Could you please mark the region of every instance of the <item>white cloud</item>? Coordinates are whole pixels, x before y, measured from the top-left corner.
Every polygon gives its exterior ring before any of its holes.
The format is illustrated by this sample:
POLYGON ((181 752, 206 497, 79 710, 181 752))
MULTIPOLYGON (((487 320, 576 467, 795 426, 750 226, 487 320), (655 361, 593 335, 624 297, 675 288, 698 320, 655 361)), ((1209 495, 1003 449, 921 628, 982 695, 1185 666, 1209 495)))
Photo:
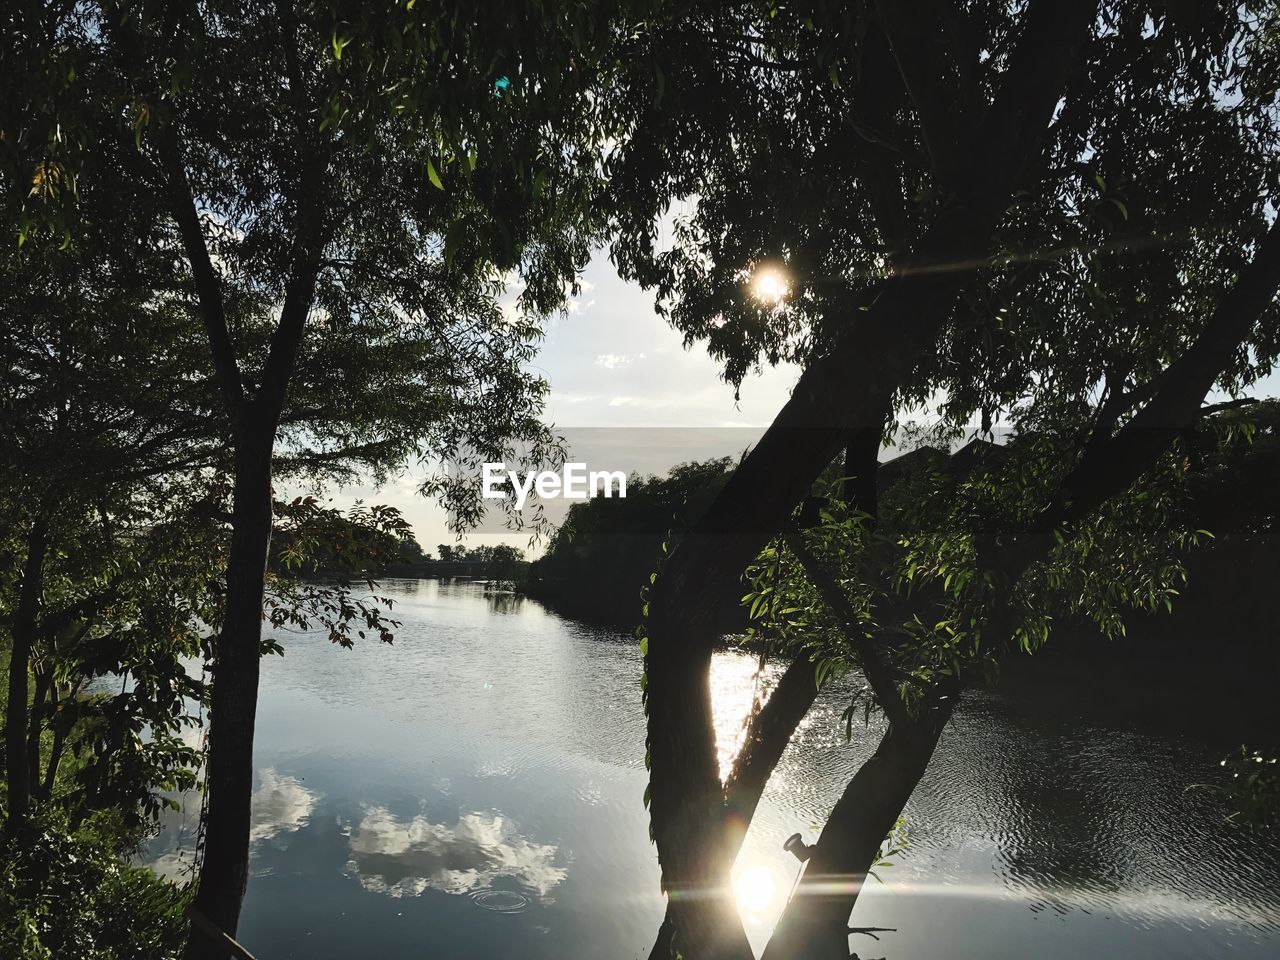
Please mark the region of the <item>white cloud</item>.
POLYGON ((607 369, 615 369, 628 366, 635 362, 646 360, 648 356, 643 352, 631 355, 609 353, 596 356, 594 363, 607 369))
MULTIPOLYGON (((259 786, 252 796, 250 842, 256 844, 263 843, 283 834, 296 832, 308 824, 320 794, 305 787, 298 778, 278 773, 273 767, 259 770, 259 786)), ((143 857, 143 861, 159 876, 178 882, 186 881, 194 874, 194 838, 198 829, 200 797, 194 790, 181 796, 181 809, 176 812, 168 811, 162 822, 164 827, 163 836, 169 837, 169 848, 157 854, 143 857)), ((184 739, 189 739, 188 731, 184 731, 184 739)))
POLYGON ((596 302, 594 298, 586 299, 587 295, 595 288, 594 284, 584 278, 579 278, 576 296, 572 283, 565 283, 563 290, 565 300, 563 309, 563 313, 569 315, 578 314, 595 306, 596 302))

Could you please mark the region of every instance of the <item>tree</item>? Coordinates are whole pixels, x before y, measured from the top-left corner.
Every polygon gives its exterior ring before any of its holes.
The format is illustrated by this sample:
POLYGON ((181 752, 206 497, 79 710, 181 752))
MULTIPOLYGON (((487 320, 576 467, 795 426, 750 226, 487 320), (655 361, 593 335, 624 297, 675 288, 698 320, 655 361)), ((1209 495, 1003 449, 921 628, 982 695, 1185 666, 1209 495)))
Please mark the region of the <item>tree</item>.
POLYGON ((517 580, 526 568, 527 564, 522 550, 506 544, 500 544, 491 546, 481 546, 468 551, 465 557, 468 561, 483 564, 483 574, 487 579, 511 582, 517 580))
POLYGON ((32 798, 49 800, 66 751, 89 755, 77 763, 75 814, 114 802, 130 817, 155 808, 154 789, 169 780, 191 781, 194 754, 175 737, 202 694, 180 662, 199 651, 198 622, 212 620, 217 538, 212 516, 190 509, 209 495, 199 473, 218 466, 224 447, 208 413, 212 395, 188 377, 199 365, 189 316, 156 294, 157 279, 166 275, 165 259, 146 247, 146 210, 113 210, 110 223, 97 219, 96 199, 88 199, 77 221, 78 242, 33 242, 3 249, 0 327, 4 332, 3 443, 13 459, 0 490, 5 509, 0 605, 10 643, 5 751, 7 824, 12 830, 26 817, 32 798), (90 681, 110 674, 125 675, 144 663, 134 686, 113 697, 84 694, 90 681), (44 733, 53 736, 45 756, 40 755, 44 733))
MULTIPOLYGON (((629 477, 626 498, 593 498, 570 506, 564 522, 551 538, 545 555, 532 563, 527 591, 573 616, 611 623, 631 630, 641 618, 642 596, 663 543, 671 531, 682 531, 692 519, 700 515, 727 479, 734 462, 728 457, 675 465, 665 477, 629 477)), ((740 620, 735 602, 724 621, 735 624, 740 620)))
MULTIPOLYGON (((469 448, 480 459, 501 460, 513 437, 537 445, 547 438, 536 416, 545 386, 523 370, 538 334, 536 316, 558 305, 586 257, 600 127, 597 107, 580 93, 591 82, 604 29, 603 13, 574 6, 512 9, 505 19, 463 4, 426 13, 406 5, 391 11, 360 4, 206 4, 180 9, 164 3, 103 3, 31 15, 24 23, 24 59, 34 70, 26 112, 5 139, 11 194, 35 172, 41 188, 20 203, 23 237, 61 227, 86 155, 104 156, 131 181, 120 202, 139 196, 161 198, 184 304, 204 327, 221 422, 231 449, 231 534, 226 567, 226 598, 214 647, 205 855, 196 906, 220 928, 235 933, 247 872, 252 743, 275 467, 378 471, 429 450, 443 459, 469 448), (498 298, 512 273, 524 284, 516 317, 502 311, 498 298)), ((189 956, 208 956, 211 944, 193 936, 189 956)), ((444 492, 463 508, 472 503, 457 489, 444 492)))
MULTIPOLYGON (((1045 590, 1072 553, 1108 540, 1128 560, 1139 541, 1120 535, 1120 506, 1136 504, 1171 467, 1166 456, 1213 386, 1239 390, 1271 367, 1276 357, 1275 98, 1275 23, 1230 5, 1172 9, 1032 2, 1023 8, 935 3, 697 10, 652 43, 665 82, 638 86, 635 131, 613 163, 620 235, 613 251, 626 271, 657 291, 660 306, 692 343, 705 340, 735 383, 756 363, 792 358, 806 366, 789 402, 699 522, 676 545, 651 591, 645 642, 652 826, 670 907, 655 955, 750 956, 728 892, 727 872, 768 774, 813 697, 818 665, 802 650, 748 726, 746 746, 725 783, 719 775, 706 679, 715 632, 706 615, 775 536, 807 579, 843 638, 843 661, 862 671, 891 726, 875 755, 850 782, 806 867, 806 878, 864 876, 925 766, 972 665, 930 659, 951 648, 997 649, 1044 626, 1045 590), (1021 433, 1051 438, 1016 458, 1036 482, 986 484, 982 497, 963 498, 930 540, 889 545, 911 551, 918 583, 906 605, 889 603, 900 554, 877 557, 859 528, 875 529, 876 451, 897 417, 938 395, 948 427, 1012 418, 1021 433), (789 516, 843 449, 840 536, 803 532, 825 524, 789 516), (656 220, 691 195, 695 212, 676 221, 672 246, 659 247, 656 220), (856 577, 828 551, 835 544, 859 563, 856 577)), ((824 898, 821 884, 803 881, 765 955, 847 957, 846 922, 860 883, 824 898)), ((1146 599, 1126 580, 1124 600, 1146 599)), ((1100 615, 1116 598, 1095 595, 1100 615)))

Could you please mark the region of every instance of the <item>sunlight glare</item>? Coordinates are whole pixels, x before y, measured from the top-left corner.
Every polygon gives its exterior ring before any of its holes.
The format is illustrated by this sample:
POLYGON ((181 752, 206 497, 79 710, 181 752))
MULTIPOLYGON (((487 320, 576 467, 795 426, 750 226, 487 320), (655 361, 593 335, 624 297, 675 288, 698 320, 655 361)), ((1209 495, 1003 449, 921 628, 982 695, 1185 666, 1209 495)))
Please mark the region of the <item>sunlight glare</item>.
POLYGON ((760 866, 751 866, 734 875, 733 883, 735 895, 740 912, 744 914, 760 914, 767 910, 774 900, 776 889, 774 878, 768 870, 760 866))
POLYGON ((770 306, 777 306, 790 294, 790 284, 785 274, 778 268, 771 266, 763 266, 758 268, 751 282, 752 295, 760 302, 770 306))

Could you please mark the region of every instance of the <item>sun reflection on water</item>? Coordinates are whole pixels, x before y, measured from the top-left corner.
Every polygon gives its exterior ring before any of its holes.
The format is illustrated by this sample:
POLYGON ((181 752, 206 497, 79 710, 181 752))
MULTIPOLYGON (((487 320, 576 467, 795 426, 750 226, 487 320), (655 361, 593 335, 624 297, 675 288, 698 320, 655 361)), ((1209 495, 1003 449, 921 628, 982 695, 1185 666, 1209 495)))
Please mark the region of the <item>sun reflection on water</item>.
MULTIPOLYGON (((765 700, 779 672, 778 666, 766 665, 762 670, 756 658, 735 652, 720 652, 713 656, 710 681, 713 717, 716 735, 719 768, 722 779, 728 775, 745 736, 745 723, 756 700, 765 700)), ((750 843, 732 872, 733 891, 742 920, 750 927, 760 929, 771 927, 780 914, 793 879, 785 870, 793 861, 780 855, 773 859, 750 843)))
POLYGON ((734 871, 733 878, 733 887, 740 914, 745 922, 755 925, 775 914, 779 905, 780 888, 772 871, 759 864, 750 864, 734 871))
POLYGON ((755 658, 736 653, 723 652, 713 655, 710 683, 713 715, 716 737, 719 768, 722 779, 727 776, 745 735, 745 723, 756 697, 765 698, 763 690, 777 671, 773 666, 766 666, 762 674, 755 658))

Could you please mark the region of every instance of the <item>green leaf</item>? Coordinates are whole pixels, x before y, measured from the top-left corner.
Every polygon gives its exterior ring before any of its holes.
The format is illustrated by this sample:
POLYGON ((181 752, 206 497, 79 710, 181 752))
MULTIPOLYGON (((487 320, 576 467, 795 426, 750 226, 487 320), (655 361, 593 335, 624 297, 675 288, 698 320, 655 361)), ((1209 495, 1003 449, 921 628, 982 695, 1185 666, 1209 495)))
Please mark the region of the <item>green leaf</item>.
POLYGON ((445 189, 440 177, 431 159, 427 159, 427 175, 430 182, 438 189, 442 191, 445 189))

